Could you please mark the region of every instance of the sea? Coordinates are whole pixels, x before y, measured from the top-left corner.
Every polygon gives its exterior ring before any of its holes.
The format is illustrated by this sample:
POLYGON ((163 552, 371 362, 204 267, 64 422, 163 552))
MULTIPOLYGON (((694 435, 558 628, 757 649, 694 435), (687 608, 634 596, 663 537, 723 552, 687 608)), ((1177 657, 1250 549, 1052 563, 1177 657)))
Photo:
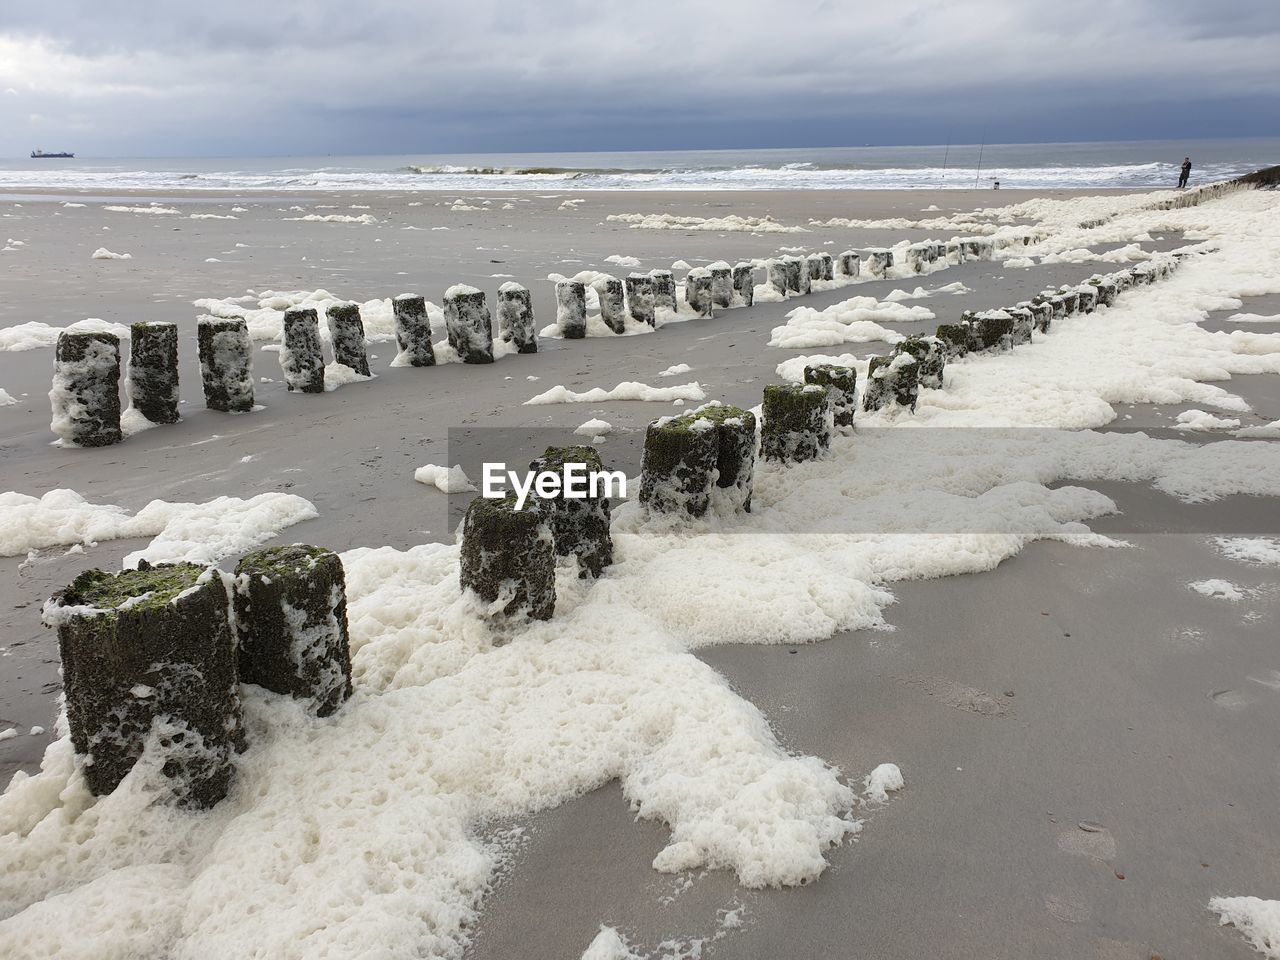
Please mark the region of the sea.
POLYGON ((6 189, 308 191, 393 191, 435 190, 469 192, 631 190, 960 189, 988 188, 1037 189, 1155 188, 1175 185, 1184 155, 1193 161, 1192 184, 1225 179, 1280 163, 1280 138, 1249 139, 845 147, 731 150, 508 154, 174 158, 0 159, 0 191, 6 189))

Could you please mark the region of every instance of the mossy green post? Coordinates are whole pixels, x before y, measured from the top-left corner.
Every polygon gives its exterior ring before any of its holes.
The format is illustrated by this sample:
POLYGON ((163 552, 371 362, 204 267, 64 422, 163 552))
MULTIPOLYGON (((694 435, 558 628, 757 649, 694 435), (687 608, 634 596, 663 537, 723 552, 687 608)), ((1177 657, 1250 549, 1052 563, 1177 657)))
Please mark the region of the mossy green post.
POLYGON ((692 420, 687 416, 661 418, 649 424, 644 443, 639 501, 654 511, 666 513, 684 513, 694 518, 706 514, 716 477, 719 444, 715 425, 709 420, 692 420))
POLYGON ((245 319, 203 317, 198 320, 197 333, 198 351, 202 374, 202 385, 207 408, 221 412, 242 413, 251 412, 254 405, 254 392, 252 370, 252 346, 245 319))
POLYGON ((489 604, 506 599, 500 612, 504 617, 526 615, 532 619, 549 620, 555 611, 555 581, 554 536, 546 516, 531 503, 517 511, 515 495, 500 499, 475 498, 471 503, 464 518, 460 561, 460 580, 463 590, 472 590, 482 600, 489 604))
POLYGON ((917 402, 919 385, 918 376, 918 364, 908 352, 891 356, 874 356, 869 358, 867 379, 864 387, 863 402, 863 411, 872 412, 895 403, 914 412, 917 402))
POLYGON ((1030 343, 1032 339, 1032 332, 1035 326, 1034 316, 1029 308, 1020 306, 1006 309, 1013 321, 1011 337, 1013 346, 1030 343))
POLYGON ((920 387, 935 389, 942 389, 946 358, 946 350, 944 344, 936 337, 913 336, 899 342, 895 348, 895 354, 908 354, 916 360, 917 379, 920 387))
POLYGON ((976 336, 982 345, 981 349, 987 351, 1005 351, 1012 348, 1013 319, 1003 310, 985 312, 977 316, 974 321, 976 336))
POLYGON ((817 459, 830 447, 833 424, 833 414, 831 406, 831 392, 827 387, 813 384, 766 385, 763 393, 761 440, 761 455, 767 459, 785 462, 802 462, 817 459))
POLYGON ((144 321, 131 324, 130 353, 128 380, 128 392, 131 405, 152 423, 171 424, 179 421, 178 329, 174 322, 144 321))
MULTIPOLYGON (((584 498, 568 498, 562 494, 554 498, 536 498, 536 506, 544 512, 551 526, 557 556, 571 556, 576 558, 580 578, 598 578, 605 567, 613 563, 613 547, 610 530, 610 501, 606 495, 592 496, 589 485, 584 498)), ((548 447, 543 455, 530 463, 530 471, 535 473, 545 471, 561 474, 566 464, 582 464, 586 474, 603 471, 603 463, 597 450, 589 445, 548 447)))
POLYGON ((940 342, 945 354, 945 359, 955 359, 966 356, 975 345, 973 330, 970 324, 966 322, 939 325, 936 329, 935 336, 940 342))
POLYGON ((162 772, 172 782, 173 796, 180 804, 209 807, 225 797, 232 779, 234 755, 244 744, 228 586, 219 572, 192 564, 148 565, 144 560, 137 569, 114 574, 98 570, 84 572, 46 606, 46 621, 57 627, 71 740, 88 786, 96 796, 112 792, 135 765, 153 734, 164 752, 162 772))
POLYGON ((238 661, 240 680, 307 702, 316 716, 330 716, 352 693, 344 567, 337 553, 320 547, 299 544, 264 548, 245 555, 235 567, 237 582, 235 606, 239 642, 238 661))
POLYGON ((846 430, 854 426, 856 410, 856 370, 851 367, 829 364, 805 366, 804 373, 804 383, 827 387, 830 396, 834 427, 846 430))
POLYGON ((716 437, 716 457, 715 466, 717 473, 712 499, 730 509, 750 512, 756 451, 756 416, 749 411, 717 402, 712 402, 684 415, 683 419, 691 423, 703 418, 714 425, 716 437))

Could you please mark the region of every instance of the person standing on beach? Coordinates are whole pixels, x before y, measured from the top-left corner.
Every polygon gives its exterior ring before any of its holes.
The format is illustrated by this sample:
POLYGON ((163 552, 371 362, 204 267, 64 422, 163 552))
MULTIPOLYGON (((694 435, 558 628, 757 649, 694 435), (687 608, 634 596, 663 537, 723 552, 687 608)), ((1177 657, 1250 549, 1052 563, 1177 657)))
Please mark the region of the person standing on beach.
POLYGON ((1191 171, 1192 164, 1189 157, 1185 157, 1181 166, 1181 170, 1178 185, 1179 190, 1187 187, 1191 171))

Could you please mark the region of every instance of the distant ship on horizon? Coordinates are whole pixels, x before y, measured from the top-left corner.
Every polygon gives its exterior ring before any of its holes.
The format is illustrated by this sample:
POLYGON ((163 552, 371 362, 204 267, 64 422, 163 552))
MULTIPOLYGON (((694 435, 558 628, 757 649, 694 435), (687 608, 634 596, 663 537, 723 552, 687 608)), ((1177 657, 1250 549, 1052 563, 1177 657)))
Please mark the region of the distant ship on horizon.
POLYGON ((53 152, 47 153, 42 150, 37 148, 31 152, 30 157, 34 159, 39 158, 74 158, 74 153, 68 152, 53 152))

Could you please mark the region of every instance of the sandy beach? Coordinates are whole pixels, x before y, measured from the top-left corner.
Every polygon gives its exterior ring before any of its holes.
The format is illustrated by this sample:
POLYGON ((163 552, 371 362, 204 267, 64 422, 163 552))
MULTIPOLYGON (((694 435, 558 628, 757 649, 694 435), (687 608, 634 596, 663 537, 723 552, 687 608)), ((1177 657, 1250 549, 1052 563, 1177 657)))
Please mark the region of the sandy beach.
MULTIPOLYGON (((1257 957, 1248 941, 1206 908, 1212 896, 1280 897, 1276 732, 1280 711, 1278 567, 1232 557, 1222 537, 1274 543, 1280 534, 1280 447, 1263 430, 1280 421, 1280 290, 1274 192, 1251 191, 1160 215, 1141 209, 1148 196, 1120 191, 836 191, 581 192, 576 194, 11 192, 0 198, 0 333, 24 323, 175 321, 181 330, 181 423, 146 430, 103 450, 53 447, 48 396, 53 349, 0 350, 2 491, 38 497, 58 488, 134 513, 156 499, 180 504, 282 492, 310 501, 317 515, 277 530, 268 543, 308 542, 341 551, 451 543, 470 494, 448 495, 414 480, 416 467, 461 464, 473 482, 489 457, 520 465, 595 417, 611 425, 597 445, 605 462, 638 477, 645 425, 679 406, 631 400, 526 405, 545 390, 697 384, 705 399, 751 408, 793 357, 887 354, 894 339, 1192 245, 1203 246, 1170 280, 1125 294, 1113 339, 1097 318, 1072 318, 1007 356, 960 360, 913 417, 873 417, 797 481, 766 474, 758 532, 812 536, 813 550, 718 547, 733 564, 677 540, 668 570, 629 513, 618 583, 641 569, 666 590, 640 626, 621 620, 614 633, 654 632, 703 687, 758 712, 785 757, 829 765, 858 796, 841 842, 815 845, 819 877, 743 885, 746 864, 785 844, 762 826, 736 864, 709 855, 671 873, 652 867, 673 839, 661 805, 636 786, 638 761, 570 760, 571 786, 517 791, 527 761, 493 764, 491 802, 469 801, 466 833, 492 857, 482 890, 409 896, 385 909, 432 918, 405 934, 406 956, 580 958, 604 925, 642 956, 739 960, 791 957, 1094 958, 1257 957), (541 340, 539 352, 482 366, 391 367, 395 342, 370 338, 371 378, 315 397, 286 393, 276 354, 254 342, 255 413, 234 417, 205 410, 193 340, 201 299, 254 310, 273 292, 324 292, 363 303, 415 291, 437 305, 452 283, 494 292, 508 279, 530 287, 539 329, 555 320, 554 274, 613 273, 900 244, 973 233, 959 226, 910 225, 1020 204, 1041 204, 984 221, 994 228, 1047 226, 1021 266, 1022 249, 921 274, 869 280, 665 325, 650 335, 541 340), (938 493, 1038 507, 1043 527, 981 527, 971 547, 892 546, 920 530, 867 531, 878 501, 861 484, 914 508, 938 493), (823 344, 779 334, 793 309, 834 310, 853 297, 872 298, 882 335, 823 344), (902 438, 917 426, 937 428, 940 458, 986 478, 961 491, 943 469, 910 487, 902 438), (737 589, 761 626, 718 635, 675 594, 731 605, 737 589), (851 505, 799 530, 784 505, 794 494, 851 505), (888 761, 900 766, 906 785, 881 803, 864 795, 863 778, 888 761), (850 573, 823 538, 839 535, 877 543, 850 573), (635 228, 620 215, 694 217, 678 229, 635 228), (1251 249, 1212 232, 1218 216, 1251 229, 1251 249), (1188 430, 1192 410, 1236 423, 1188 430), (899 319, 889 304, 929 311, 928 319, 899 319), (720 575, 729 599, 710 599, 720 575), (93 259, 99 247, 129 259, 93 259)), ((58 640, 40 621, 43 601, 86 568, 115 569, 149 537, 53 542, 0 557, 0 731, 0 781, 36 771, 58 733, 58 640)), ((356 654, 359 710, 383 709, 388 742, 400 736, 392 700, 451 681, 489 654, 488 640, 442 616, 437 654, 385 651, 405 627, 391 615, 356 654)), ((25 930, 92 878, 59 879, 15 838, 5 850, 30 878, 0 917, 0 943, 31 950, 25 930)), ((573 731, 526 745, 515 720, 476 728, 477 751, 574 758, 573 731)), ((184 950, 244 947, 197 907, 201 919, 189 919, 184 950)), ((247 785, 216 828, 269 836, 247 785)), ((611 621, 575 592, 564 621, 586 634, 611 621)), ((333 859, 358 858, 378 842, 334 829, 333 859)), ((329 735, 354 755, 340 718, 305 741, 321 753, 329 735)), ((269 762, 251 753, 245 782, 268 792, 269 762)), ((282 838, 275 880, 287 886, 296 850, 282 838)), ((435 871, 432 855, 387 855, 405 870, 435 871)), ((336 867, 313 881, 331 894, 349 877, 336 867)), ((202 865, 181 860, 182 884, 198 884, 202 865)), ((427 828, 393 818, 388 837, 427 828)), ((546 676, 607 669, 558 664, 546 676)), ((457 573, 433 552, 439 584, 457 573)), ((372 590, 383 572, 358 575, 358 588, 372 590)), ((73 840, 39 840, 62 856, 73 840)))

